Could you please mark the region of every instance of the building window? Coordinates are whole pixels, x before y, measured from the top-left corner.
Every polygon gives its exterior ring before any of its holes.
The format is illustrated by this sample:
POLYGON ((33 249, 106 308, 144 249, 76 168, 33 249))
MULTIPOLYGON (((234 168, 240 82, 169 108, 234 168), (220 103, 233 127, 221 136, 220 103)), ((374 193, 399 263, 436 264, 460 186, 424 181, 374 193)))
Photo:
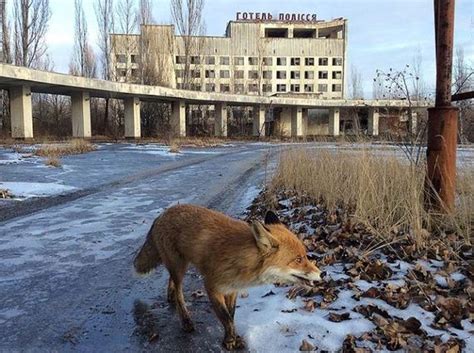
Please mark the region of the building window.
POLYGON ((263 78, 266 79, 272 79, 272 71, 263 71, 263 78))
POLYGON ((314 66, 315 62, 314 58, 305 58, 305 65, 308 66, 314 66))
POLYGON ((258 57, 249 57, 248 59, 249 65, 258 65, 258 57))
POLYGON ((248 86, 249 92, 258 92, 258 84, 249 84, 248 86))
POLYGON ((220 87, 220 92, 229 93, 230 91, 230 85, 228 84, 221 84, 220 87))
POLYGON ((213 83, 207 83, 205 86, 207 92, 215 92, 215 84, 213 83))
POLYGON ((126 55, 122 54, 118 54, 117 56, 116 54, 116 61, 119 63, 125 63, 127 62, 127 58, 126 55))
POLYGON ((304 91, 308 93, 310 93, 314 91, 314 85, 312 84, 305 84, 304 87, 304 91))
POLYGON ((328 85, 326 84, 319 84, 318 87, 318 91, 321 92, 327 92, 328 90, 328 85))
POLYGON ((280 57, 278 58, 277 59, 277 65, 280 66, 286 66, 286 58, 284 57, 280 57))
POLYGON ((263 65, 268 66, 274 65, 273 64, 273 58, 271 57, 264 57, 263 60, 263 65))
POLYGON ((341 79, 342 77, 342 72, 340 71, 333 71, 332 74, 332 78, 335 79, 341 79))
POLYGON ((230 58, 227 56, 221 56, 220 59, 220 65, 229 65, 230 63, 230 58))
POLYGON ((342 66, 343 59, 339 57, 335 57, 337 58, 333 58, 332 61, 332 65, 335 66, 342 66))
POLYGON ((201 91, 201 85, 199 84, 191 84, 190 87, 191 90, 196 91, 201 91))
POLYGON ((175 70, 176 76, 178 78, 184 78, 184 70, 175 70))
POLYGON ((318 74, 318 78, 321 79, 328 79, 328 72, 326 71, 319 71, 318 74))
POLYGON ((215 65, 215 57, 213 56, 207 56, 205 59, 205 63, 208 65, 215 65))
POLYGON ((244 79, 244 71, 242 70, 236 70, 235 72, 234 70, 234 75, 235 79, 244 79))
POLYGON ((220 78, 230 78, 230 71, 228 70, 220 70, 220 78))
POLYGON ((301 62, 300 60, 301 59, 297 57, 295 58, 291 58, 291 65, 294 66, 299 66, 301 62))
POLYGON ((185 64, 186 60, 186 57, 184 56, 176 56, 176 64, 185 64))
POLYGON ((127 73, 127 71, 125 70, 121 70, 120 69, 119 74, 121 77, 126 77, 127 73))
POLYGON ((305 79, 314 79, 314 72, 312 71, 305 71, 305 79))
POLYGON ((242 84, 235 84, 234 87, 234 92, 237 93, 244 93, 244 85, 242 84))
POLYGON ((300 85, 298 84, 291 84, 290 89, 293 92, 300 92, 300 85))
POLYGON ((239 66, 243 66, 244 64, 244 57, 235 57, 234 60, 235 65, 239 66))
POLYGON ((284 84, 277 84, 277 92, 286 92, 286 85, 284 84))
POLYGON ((287 38, 288 36, 288 29, 284 28, 266 28, 265 31, 265 37, 268 38, 287 38))
POLYGON ((263 92, 267 93, 272 91, 272 85, 270 84, 263 84, 262 88, 263 92))
POLYGON ((182 83, 177 83, 176 88, 179 89, 184 89, 184 84, 182 83))
POLYGON ((131 56, 131 63, 137 63, 137 56, 133 54, 131 56))
POLYGON ((258 79, 259 77, 258 71, 256 70, 252 70, 248 72, 248 78, 251 79, 258 79))
POLYGON ((131 74, 133 77, 137 77, 138 75, 138 70, 137 69, 133 69, 131 70, 131 74))
POLYGON ((300 71, 291 71, 290 75, 291 79, 300 79, 300 71))
POLYGON ((335 92, 341 92, 342 90, 342 85, 340 84, 333 84, 332 87, 332 91, 335 92))
POLYGON ((286 71, 277 71, 276 74, 276 78, 279 79, 286 79, 287 75, 286 77, 286 71))
POLYGON ((199 70, 192 70, 191 72, 191 76, 194 78, 200 78, 201 76, 201 71, 199 70))
POLYGON ((200 57, 198 56, 191 56, 191 64, 200 64, 201 62, 200 57))
POLYGON ((319 65, 322 66, 327 66, 328 64, 328 58, 319 58, 319 65))
MULTIPOLYGON (((205 78, 215 78, 215 70, 205 70, 205 78)), ((207 89, 206 90, 207 92, 207 89)))

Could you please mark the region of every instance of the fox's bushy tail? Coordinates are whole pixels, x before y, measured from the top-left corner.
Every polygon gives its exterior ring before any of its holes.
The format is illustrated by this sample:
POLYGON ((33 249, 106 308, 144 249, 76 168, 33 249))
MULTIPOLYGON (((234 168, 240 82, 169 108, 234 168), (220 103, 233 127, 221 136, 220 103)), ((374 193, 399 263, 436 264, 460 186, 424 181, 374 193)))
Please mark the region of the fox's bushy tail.
POLYGON ((138 253, 134 260, 134 265, 135 271, 139 274, 146 274, 150 272, 158 266, 161 262, 161 258, 158 250, 152 238, 152 236, 154 225, 153 225, 147 235, 146 241, 138 253))

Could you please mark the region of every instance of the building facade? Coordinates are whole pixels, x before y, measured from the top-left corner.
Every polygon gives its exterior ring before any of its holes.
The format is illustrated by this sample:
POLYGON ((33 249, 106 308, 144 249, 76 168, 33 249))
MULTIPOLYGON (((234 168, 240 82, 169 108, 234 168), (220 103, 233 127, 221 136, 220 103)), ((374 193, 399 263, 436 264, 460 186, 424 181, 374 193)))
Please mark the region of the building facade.
POLYGON ((342 99, 345 95, 347 44, 347 19, 338 19, 327 21, 316 20, 315 16, 298 16, 293 22, 291 16, 282 20, 270 20, 264 16, 253 20, 239 18, 228 23, 225 34, 223 37, 207 36, 183 37, 175 34, 175 28, 171 25, 143 25, 139 35, 128 35, 112 34, 112 69, 115 80, 151 84, 158 84, 169 87, 207 92, 220 92, 236 94, 307 96, 322 99, 342 99))

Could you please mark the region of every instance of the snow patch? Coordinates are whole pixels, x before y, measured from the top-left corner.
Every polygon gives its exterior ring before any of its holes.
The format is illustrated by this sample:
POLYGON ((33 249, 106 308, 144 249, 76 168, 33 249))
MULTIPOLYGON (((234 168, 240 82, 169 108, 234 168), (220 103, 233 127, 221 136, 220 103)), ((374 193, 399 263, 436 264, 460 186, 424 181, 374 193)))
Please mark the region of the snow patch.
POLYGON ((9 190, 16 198, 22 198, 41 197, 57 195, 66 193, 76 189, 75 187, 54 183, 46 183, 24 182, 0 182, 0 188, 9 190))

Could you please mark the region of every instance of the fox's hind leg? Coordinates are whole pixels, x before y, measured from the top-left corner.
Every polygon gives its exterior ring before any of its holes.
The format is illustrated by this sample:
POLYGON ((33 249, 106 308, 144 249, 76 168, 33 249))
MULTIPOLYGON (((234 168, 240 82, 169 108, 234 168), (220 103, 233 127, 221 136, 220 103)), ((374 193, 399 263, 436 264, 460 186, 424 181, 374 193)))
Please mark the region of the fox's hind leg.
POLYGON ((176 304, 175 297, 175 286, 171 276, 170 276, 168 284, 167 293, 167 300, 170 304, 174 305, 176 304))
POLYGON ((170 277, 168 289, 168 300, 172 299, 174 302, 182 323, 183 331, 190 332, 194 331, 194 326, 191 320, 190 315, 185 303, 182 286, 183 279, 188 266, 188 263, 177 254, 173 254, 173 256, 163 256, 163 262, 170 274, 170 277))

